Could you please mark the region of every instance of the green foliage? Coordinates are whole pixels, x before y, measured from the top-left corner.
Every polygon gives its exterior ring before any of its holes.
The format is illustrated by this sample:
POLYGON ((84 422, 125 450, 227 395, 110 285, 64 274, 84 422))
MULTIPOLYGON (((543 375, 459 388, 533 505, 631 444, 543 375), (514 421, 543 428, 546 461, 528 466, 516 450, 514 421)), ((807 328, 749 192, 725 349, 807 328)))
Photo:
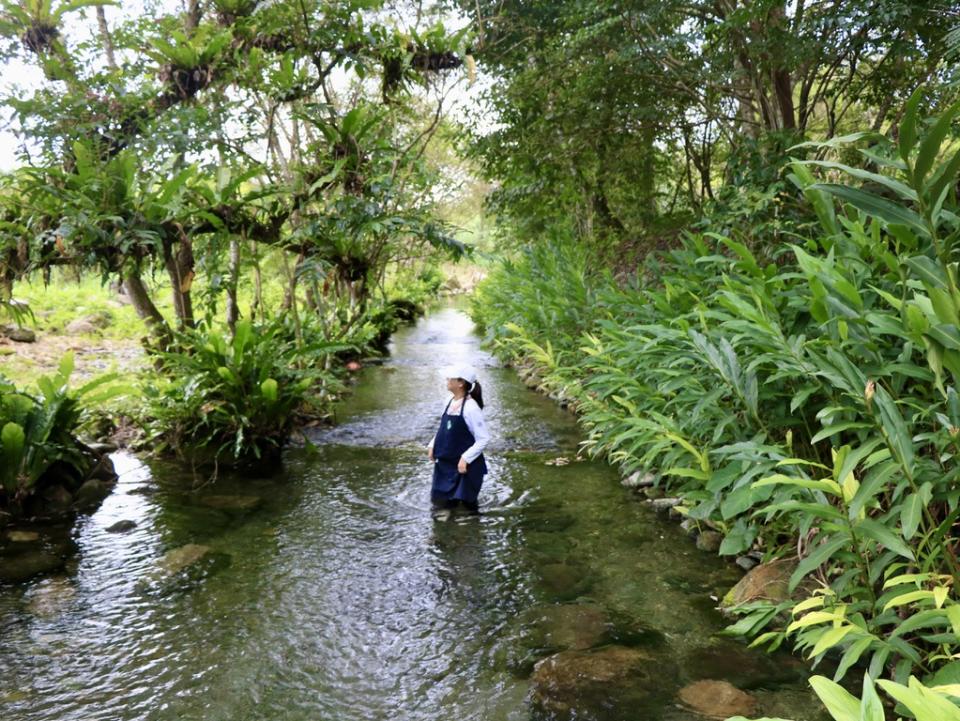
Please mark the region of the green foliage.
POLYGON ((346 344, 311 338, 300 344, 288 324, 280 319, 256 325, 246 321, 239 322, 232 338, 216 330, 197 329, 178 333, 176 337, 178 350, 159 353, 160 377, 147 387, 146 396, 152 434, 181 454, 207 453, 214 459, 237 462, 274 454, 286 444, 298 412, 307 412, 311 403, 319 403, 342 388, 334 375, 327 367, 327 360, 332 354, 349 349, 346 344))
POLYGON ((37 381, 38 395, 20 390, 0 376, 0 494, 7 505, 21 500, 35 490, 55 464, 69 468, 80 478, 89 468, 89 460, 76 440, 75 433, 80 423, 82 406, 102 403, 124 392, 122 387, 110 385, 116 378, 107 374, 75 389, 69 388, 69 378, 73 370, 73 355, 68 353, 62 358, 57 374, 40 377, 37 381))
MULTIPOLYGON (((876 682, 886 694, 898 703, 898 711, 904 710, 917 721, 960 721, 960 709, 952 702, 960 688, 953 685, 937 685, 930 688, 911 676, 906 685, 882 680, 876 682)), ((821 676, 813 676, 810 680, 811 685, 834 721, 886 721, 884 707, 869 675, 864 675, 863 691, 859 700, 838 684, 821 676)), ((728 721, 748 721, 743 717, 728 718, 728 721)), ((759 719, 756 721, 788 721, 783 719, 759 719)))
MULTIPOLYGON (((711 230, 725 232, 736 226, 753 243, 775 248, 797 219, 795 196, 780 174, 785 147, 804 138, 830 138, 866 125, 887 133, 904 98, 926 77, 956 78, 957 64, 943 61, 957 34, 949 35, 952 4, 946 0, 886 0, 880 3, 719 3, 708 1, 533 3, 516 0, 459 0, 462 13, 477 18, 478 62, 493 77, 486 99, 496 122, 482 124, 473 148, 496 187, 490 201, 511 243, 532 241, 559 229, 576 234, 583 242, 610 249, 606 259, 616 259, 619 243, 662 248, 665 228, 688 227, 690 221, 706 214, 711 230)), ((956 97, 957 85, 941 81, 935 92, 943 97, 956 97)))
POLYGON ((562 242, 547 243, 491 274, 474 310, 501 355, 534 366, 545 387, 576 403, 588 435, 586 449, 630 470, 655 470, 660 487, 683 500, 680 510, 696 521, 712 524, 726 534, 719 552, 733 556, 756 546, 772 557, 801 552, 790 585, 799 602, 749 604, 731 631, 777 647, 787 638, 817 662, 828 653, 839 655, 838 680, 856 663, 867 663, 874 678, 888 672, 903 684, 912 673, 929 676, 954 656, 960 632, 960 570, 951 538, 960 513, 958 446, 960 442, 960 345, 955 250, 960 234, 955 188, 960 172, 960 158, 948 137, 955 106, 927 124, 917 116, 918 93, 908 103, 898 146, 866 133, 815 148, 822 153, 857 142, 872 141, 862 152, 880 172, 824 160, 793 163, 791 179, 805 193, 820 221, 819 237, 800 240, 765 259, 729 237, 711 232, 686 237, 679 249, 647 258, 636 286, 621 286, 591 267, 581 251, 562 242), (812 167, 831 174, 832 183, 817 182, 812 167))

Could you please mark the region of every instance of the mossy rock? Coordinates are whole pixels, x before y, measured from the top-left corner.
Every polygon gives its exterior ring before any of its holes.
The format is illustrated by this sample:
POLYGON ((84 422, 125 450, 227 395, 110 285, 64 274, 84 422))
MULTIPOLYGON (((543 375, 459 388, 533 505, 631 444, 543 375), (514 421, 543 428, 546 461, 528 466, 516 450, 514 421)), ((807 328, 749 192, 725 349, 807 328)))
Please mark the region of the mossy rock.
POLYGON ((44 549, 31 548, 20 553, 7 556, 0 556, 0 582, 19 583, 39 575, 49 573, 63 568, 65 561, 63 556, 44 549))
POLYGON ((659 659, 641 649, 618 646, 608 646, 603 648, 589 651, 564 651, 546 658, 536 664, 531 679, 531 700, 535 710, 534 718, 566 719, 640 719, 649 717, 644 713, 658 711, 672 690, 666 679, 671 679, 672 669, 664 667, 663 659, 659 659), (614 710, 620 711, 619 715, 611 715, 614 710))
POLYGON ((757 566, 749 571, 724 597, 721 602, 721 608, 728 609, 757 600, 766 600, 777 604, 790 598, 789 580, 796 568, 796 562, 786 559, 781 559, 757 566))

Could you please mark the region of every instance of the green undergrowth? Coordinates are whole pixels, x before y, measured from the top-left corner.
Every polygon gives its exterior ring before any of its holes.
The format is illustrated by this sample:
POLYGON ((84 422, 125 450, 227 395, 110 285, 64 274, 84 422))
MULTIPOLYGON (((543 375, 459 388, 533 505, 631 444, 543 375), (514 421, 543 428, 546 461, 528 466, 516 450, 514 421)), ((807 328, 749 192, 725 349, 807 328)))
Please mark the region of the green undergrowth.
POLYGON ((773 649, 787 641, 816 663, 833 656, 838 681, 855 667, 906 685, 911 675, 936 686, 950 686, 960 674, 957 652, 960 633, 960 568, 954 534, 960 514, 960 395, 960 296, 954 250, 960 236, 954 189, 960 170, 960 155, 947 138, 957 108, 927 123, 916 117, 917 95, 907 106, 898 144, 866 133, 815 148, 828 156, 834 148, 859 149, 874 171, 827 161, 793 162, 787 175, 819 220, 819 231, 761 252, 712 231, 687 235, 676 249, 649 256, 631 284, 618 283, 572 240, 548 239, 495 269, 478 293, 472 312, 498 354, 536 376, 544 391, 575 406, 587 434, 585 449, 630 471, 654 472, 658 486, 683 500, 680 509, 691 520, 723 532, 720 554, 734 556, 758 548, 767 559, 789 558, 796 564, 788 585, 794 597, 781 603, 757 601, 734 610, 741 615, 731 631, 773 649))

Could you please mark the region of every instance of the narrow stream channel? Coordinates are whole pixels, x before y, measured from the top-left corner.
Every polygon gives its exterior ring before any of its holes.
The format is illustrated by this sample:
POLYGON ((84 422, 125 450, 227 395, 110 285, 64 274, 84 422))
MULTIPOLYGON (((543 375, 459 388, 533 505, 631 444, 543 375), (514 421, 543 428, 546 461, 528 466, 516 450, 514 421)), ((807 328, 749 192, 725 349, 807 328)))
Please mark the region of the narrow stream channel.
POLYGON ((216 484, 193 491, 194 477, 173 465, 116 455, 121 484, 99 511, 74 526, 77 554, 64 573, 0 587, 0 719, 7 721, 129 720, 278 721, 489 721, 561 718, 645 721, 695 721, 703 718, 679 706, 675 695, 686 683, 719 678, 748 691, 759 701, 757 716, 821 720, 806 684, 806 669, 788 655, 769 656, 717 635, 724 625, 710 598, 735 583, 740 574, 733 565, 699 551, 676 524, 659 517, 620 484, 614 470, 601 462, 545 463, 560 456, 574 460, 580 435, 574 417, 529 390, 481 349, 465 314, 445 308, 396 334, 389 362, 363 371, 358 387, 338 412, 339 426, 310 433, 312 445, 287 451, 282 469, 269 478, 220 477, 216 484), (446 396, 437 368, 464 360, 478 366, 494 441, 486 454, 491 470, 481 496, 482 516, 435 521, 429 511, 430 466, 423 453, 446 396), (537 660, 570 649, 620 649, 645 663, 625 681, 583 691, 568 714, 547 712, 531 701, 531 674, 537 660), (127 534, 105 530, 122 519, 137 522, 127 534))

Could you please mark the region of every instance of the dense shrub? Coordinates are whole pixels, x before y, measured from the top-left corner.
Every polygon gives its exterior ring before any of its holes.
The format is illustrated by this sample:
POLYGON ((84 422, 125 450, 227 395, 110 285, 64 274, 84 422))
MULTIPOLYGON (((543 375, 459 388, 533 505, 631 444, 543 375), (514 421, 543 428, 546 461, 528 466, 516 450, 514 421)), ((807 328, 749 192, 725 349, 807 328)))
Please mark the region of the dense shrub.
POLYGON ((201 329, 177 333, 176 351, 158 352, 159 374, 145 389, 151 434, 164 445, 183 455, 235 462, 257 458, 278 452, 286 442, 299 413, 307 411, 312 403, 321 404, 342 387, 327 362, 331 355, 349 348, 345 344, 316 339, 324 337, 309 334, 300 342, 286 322, 276 320, 258 325, 245 321, 238 322, 234 336, 229 337, 217 330, 201 329))
POLYGON ((682 511, 695 521, 721 529, 725 536, 720 552, 731 556, 758 547, 770 557, 797 555, 798 565, 789 585, 803 600, 746 606, 732 631, 777 647, 787 637, 817 660, 827 653, 840 653, 837 679, 857 662, 867 662, 873 678, 887 671, 904 684, 912 672, 938 681, 960 668, 953 659, 960 630, 960 574, 953 532, 960 513, 957 454, 960 442, 960 305, 954 247, 960 236, 954 191, 960 167, 960 153, 948 153, 947 137, 956 108, 920 131, 916 94, 907 107, 898 145, 866 133, 845 141, 871 144, 863 152, 882 174, 827 161, 794 162, 788 178, 809 200, 822 228, 816 237, 800 238, 763 258, 732 238, 711 232, 688 236, 680 249, 649 259, 633 288, 615 284, 568 242, 547 243, 491 274, 474 311, 500 354, 519 363, 534 363, 545 387, 576 404, 588 434, 586 448, 624 467, 656 471, 659 485, 683 499, 682 511), (815 169, 835 182, 816 183, 815 169))
POLYGON ((68 353, 61 361, 57 373, 38 378, 36 393, 17 388, 0 375, 0 507, 16 515, 29 499, 49 484, 79 485, 90 470, 95 458, 75 436, 81 421, 82 405, 96 405, 118 395, 124 389, 111 383, 116 379, 111 375, 105 375, 75 389, 70 388, 69 379, 73 369, 73 355, 68 353))

